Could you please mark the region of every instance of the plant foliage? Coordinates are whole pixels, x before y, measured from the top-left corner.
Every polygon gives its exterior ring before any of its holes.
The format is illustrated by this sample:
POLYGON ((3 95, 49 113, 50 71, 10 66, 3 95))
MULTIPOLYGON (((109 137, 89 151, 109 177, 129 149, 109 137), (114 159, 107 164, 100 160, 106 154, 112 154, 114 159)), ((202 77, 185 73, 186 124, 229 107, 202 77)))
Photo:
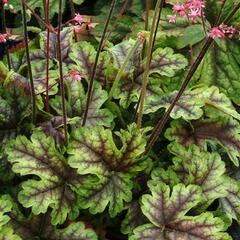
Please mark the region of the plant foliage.
POLYGON ((94 1, 76 0, 49 1, 50 5, 47 10, 47 1, 25 0, 27 10, 22 9, 21 0, 0 0, 1 25, 0 30, 0 240, 198 240, 238 240, 240 221, 240 173, 239 169, 240 149, 240 100, 239 96, 240 52, 239 35, 240 1, 186 0, 147 1, 131 0, 98 0, 94 1), (159 17, 160 21, 156 27, 153 21, 159 17), (27 24, 27 34, 22 28, 27 24), (25 12, 27 19, 22 18, 25 12))

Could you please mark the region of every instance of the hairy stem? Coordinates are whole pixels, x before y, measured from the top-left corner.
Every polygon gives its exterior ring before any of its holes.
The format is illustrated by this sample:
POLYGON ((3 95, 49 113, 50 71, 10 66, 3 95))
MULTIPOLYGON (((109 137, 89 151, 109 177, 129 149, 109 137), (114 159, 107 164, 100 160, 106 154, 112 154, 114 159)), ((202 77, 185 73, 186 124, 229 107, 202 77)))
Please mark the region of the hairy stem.
MULTIPOLYGON (((169 107, 157 124, 154 129, 149 139, 145 150, 145 154, 148 154, 151 149, 156 141, 158 137, 161 133, 167 122, 174 107, 184 92, 190 81, 204 57, 211 45, 213 41, 213 39, 209 37, 206 41, 206 42, 202 49, 197 58, 191 67, 180 89, 178 93, 169 107)), ((240 6, 239 2, 234 8, 229 15, 223 22, 223 23, 227 24, 238 10, 239 10, 240 6)))
MULTIPOLYGON (((46 111, 49 112, 50 112, 49 99, 49 69, 50 51, 50 31, 47 27, 46 32, 47 30, 47 34, 46 47, 45 45, 46 51, 46 94, 45 101, 46 111)), ((45 0, 45 21, 49 26, 49 11, 50 13, 49 4, 49 0, 45 0)))
MULTIPOLYGON (((0 1, 1 14, 2 24, 2 29, 3 33, 7 33, 6 28, 6 23, 5 12, 4 5, 2 1, 0 1)), ((11 70, 11 63, 9 50, 7 45, 7 41, 5 44, 4 42, 4 46, 5 52, 7 57, 8 69, 11 70)))
POLYGON ((85 124, 87 119, 88 111, 92 95, 92 93, 93 83, 97 66, 101 50, 102 50, 102 48, 105 36, 106 35, 109 24, 113 11, 114 7, 116 3, 116 0, 112 0, 112 1, 109 13, 105 24, 103 34, 102 34, 95 60, 94 65, 92 70, 90 79, 89 80, 87 96, 87 100, 85 108, 83 120, 82 125, 83 127, 85 124))
POLYGON ((137 39, 125 58, 123 63, 117 74, 112 86, 112 87, 109 94, 108 101, 112 101, 111 100, 113 96, 113 94, 117 87, 127 65, 132 56, 139 46, 140 45, 140 41, 137 39))
POLYGON ((65 102, 65 93, 63 75, 62 57, 61 44, 61 37, 62 19, 62 0, 59 0, 59 7, 58 18, 58 22, 57 41, 57 50, 58 54, 59 70, 60 83, 61 99, 62 104, 63 120, 64 128, 65 144, 69 143, 68 142, 68 138, 67 123, 67 116, 65 102))
MULTIPOLYGON (((161 8, 163 0, 158 0, 156 4, 155 10, 152 23, 152 26, 150 34, 149 45, 147 49, 147 54, 145 68, 143 79, 141 92, 140 96, 139 111, 138 118, 137 122, 138 128, 141 128, 142 122, 143 110, 145 97, 147 85, 148 84, 149 76, 150 64, 151 62, 152 52, 154 41, 154 35, 156 28, 159 25, 157 24, 156 23, 157 19, 157 15, 161 12, 161 8)), ((160 20, 160 15, 159 18, 160 20)))
POLYGON ((35 93, 34 84, 32 73, 30 57, 29 52, 28 37, 27 26, 26 13, 26 9, 23 0, 22 1, 22 10, 23 20, 24 38, 25 44, 26 56, 28 72, 29 77, 30 81, 30 86, 32 102, 32 122, 35 123, 36 121, 36 97, 35 93))

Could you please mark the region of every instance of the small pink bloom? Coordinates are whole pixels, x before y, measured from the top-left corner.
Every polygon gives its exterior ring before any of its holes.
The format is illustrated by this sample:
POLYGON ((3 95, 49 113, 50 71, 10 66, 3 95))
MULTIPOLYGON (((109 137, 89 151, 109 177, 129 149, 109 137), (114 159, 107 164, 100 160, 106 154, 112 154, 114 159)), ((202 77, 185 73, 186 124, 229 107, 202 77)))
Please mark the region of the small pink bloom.
POLYGON ((224 32, 220 29, 218 28, 220 27, 213 27, 210 32, 209 36, 214 39, 217 38, 224 38, 225 36, 224 32))
POLYGON ((83 18, 78 12, 76 15, 75 13, 75 16, 74 20, 80 24, 85 21, 83 19, 83 18))
POLYGON ((8 38, 8 35, 6 34, 1 34, 0 32, 0 43, 6 43, 8 38))
POLYGON ((201 11, 200 13, 199 9, 195 8, 197 9, 191 9, 188 15, 193 22, 196 22, 199 16, 200 18, 201 15, 201 11))
POLYGON ((69 74, 72 78, 73 80, 77 81, 81 81, 82 78, 79 72, 75 70, 71 70, 69 73, 69 74))
POLYGON ((8 4, 8 0, 2 0, 3 4, 8 4))
POLYGON ((176 23, 176 16, 174 15, 175 16, 169 15, 166 17, 168 18, 168 22, 171 23, 176 23))
POLYGON ((173 5, 173 12, 176 13, 180 12, 181 11, 185 11, 185 9, 184 5, 177 3, 173 5))

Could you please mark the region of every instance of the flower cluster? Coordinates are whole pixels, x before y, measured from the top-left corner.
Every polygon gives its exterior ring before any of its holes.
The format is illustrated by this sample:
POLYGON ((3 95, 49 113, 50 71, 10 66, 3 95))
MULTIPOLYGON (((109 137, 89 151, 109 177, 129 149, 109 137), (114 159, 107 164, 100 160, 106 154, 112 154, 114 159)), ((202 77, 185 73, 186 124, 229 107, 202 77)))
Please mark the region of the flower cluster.
POLYGON ((8 39, 8 34, 1 34, 0 32, 0 43, 6 43, 8 39))
POLYGON ((79 24, 82 24, 84 21, 83 17, 78 13, 76 15, 75 13, 74 21, 79 24))
POLYGON ((178 15, 181 17, 187 17, 188 20, 195 23, 196 21, 197 23, 198 19, 204 17, 204 11, 205 5, 203 0, 187 0, 182 4, 181 4, 178 2, 173 5, 173 11, 174 15, 168 15, 168 20, 171 24, 172 23, 176 22, 176 16, 178 15))
POLYGON ((232 26, 224 25, 226 24, 222 24, 216 27, 213 27, 210 31, 209 36, 214 39, 217 38, 222 38, 227 37, 231 39, 233 38, 235 34, 238 34, 240 37, 240 31, 236 31, 238 30, 232 26))

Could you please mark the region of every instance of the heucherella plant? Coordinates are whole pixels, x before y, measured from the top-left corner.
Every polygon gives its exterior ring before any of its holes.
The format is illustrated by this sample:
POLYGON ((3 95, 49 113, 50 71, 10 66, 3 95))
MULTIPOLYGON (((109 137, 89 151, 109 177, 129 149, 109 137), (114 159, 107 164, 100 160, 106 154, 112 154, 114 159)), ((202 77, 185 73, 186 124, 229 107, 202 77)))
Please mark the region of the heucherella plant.
POLYGON ((240 99, 239 95, 240 53, 239 37, 240 1, 232 0, 215 1, 209 0, 156 0, 136 1, 118 0, 104 1, 70 0, 50 1, 20 0, 0 0, 0 178, 0 240, 192 240, 238 240, 240 221, 240 99))

